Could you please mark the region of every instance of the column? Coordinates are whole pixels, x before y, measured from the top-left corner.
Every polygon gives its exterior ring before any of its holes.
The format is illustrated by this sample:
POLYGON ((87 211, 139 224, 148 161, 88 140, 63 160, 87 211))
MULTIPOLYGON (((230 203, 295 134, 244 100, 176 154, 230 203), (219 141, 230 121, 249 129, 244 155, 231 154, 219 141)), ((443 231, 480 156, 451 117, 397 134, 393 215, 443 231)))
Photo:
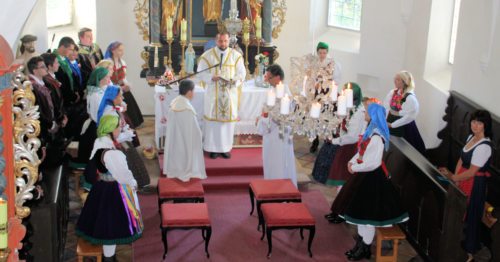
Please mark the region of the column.
POLYGON ((264 40, 265 44, 263 45, 267 46, 271 46, 272 44, 272 11, 273 7, 272 4, 272 0, 264 0, 263 4, 262 13, 262 36, 264 40))

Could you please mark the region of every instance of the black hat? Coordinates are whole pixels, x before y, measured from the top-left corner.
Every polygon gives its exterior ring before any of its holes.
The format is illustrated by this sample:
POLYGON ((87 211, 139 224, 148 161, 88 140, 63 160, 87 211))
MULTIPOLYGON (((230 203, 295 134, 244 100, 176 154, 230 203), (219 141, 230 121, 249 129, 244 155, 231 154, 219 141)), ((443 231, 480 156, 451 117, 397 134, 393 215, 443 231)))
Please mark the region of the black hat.
POLYGON ((19 40, 23 43, 26 43, 33 42, 37 40, 37 36, 32 35, 28 34, 26 35, 25 35, 19 40))

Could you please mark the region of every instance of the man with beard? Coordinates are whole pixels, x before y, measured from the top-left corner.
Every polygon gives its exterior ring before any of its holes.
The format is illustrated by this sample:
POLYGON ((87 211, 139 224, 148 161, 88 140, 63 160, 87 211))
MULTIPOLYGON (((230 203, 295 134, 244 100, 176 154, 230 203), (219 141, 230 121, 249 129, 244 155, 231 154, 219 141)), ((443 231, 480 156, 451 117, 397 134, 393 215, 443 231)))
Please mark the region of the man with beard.
POLYGON ((224 158, 230 158, 230 152, 232 148, 235 124, 238 119, 238 95, 241 88, 242 82, 245 78, 246 72, 243 59, 240 53, 229 47, 229 34, 226 32, 217 33, 216 40, 216 47, 209 49, 199 58, 198 69, 199 72, 208 68, 213 67, 211 69, 204 72, 199 75, 200 79, 207 84, 204 101, 204 150, 210 153, 210 158, 215 159, 220 155, 224 158))

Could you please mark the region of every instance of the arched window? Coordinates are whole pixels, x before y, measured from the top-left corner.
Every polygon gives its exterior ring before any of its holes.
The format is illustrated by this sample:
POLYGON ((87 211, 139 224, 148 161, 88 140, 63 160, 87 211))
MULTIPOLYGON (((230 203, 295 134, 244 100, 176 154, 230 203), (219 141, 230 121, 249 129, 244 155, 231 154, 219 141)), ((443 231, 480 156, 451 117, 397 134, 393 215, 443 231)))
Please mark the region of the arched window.
POLYGON ((361 17, 362 4, 362 0, 329 0, 328 21, 328 25, 331 26, 347 29, 358 31, 360 31, 361 17))
POLYGON ((73 23, 73 0, 47 0, 46 5, 47 11, 46 9, 47 15, 47 27, 51 28, 56 27, 69 25, 73 23))

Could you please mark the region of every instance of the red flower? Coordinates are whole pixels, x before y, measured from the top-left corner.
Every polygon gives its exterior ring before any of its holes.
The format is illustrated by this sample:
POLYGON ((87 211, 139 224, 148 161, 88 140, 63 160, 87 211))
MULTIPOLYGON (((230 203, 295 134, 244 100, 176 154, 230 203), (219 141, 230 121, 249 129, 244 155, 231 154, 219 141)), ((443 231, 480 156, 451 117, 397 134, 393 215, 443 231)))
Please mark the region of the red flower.
POLYGON ((164 95, 160 95, 159 98, 160 101, 164 101, 165 99, 164 95))
POLYGON ((269 52, 265 51, 261 53, 265 56, 268 56, 269 54, 269 52))

